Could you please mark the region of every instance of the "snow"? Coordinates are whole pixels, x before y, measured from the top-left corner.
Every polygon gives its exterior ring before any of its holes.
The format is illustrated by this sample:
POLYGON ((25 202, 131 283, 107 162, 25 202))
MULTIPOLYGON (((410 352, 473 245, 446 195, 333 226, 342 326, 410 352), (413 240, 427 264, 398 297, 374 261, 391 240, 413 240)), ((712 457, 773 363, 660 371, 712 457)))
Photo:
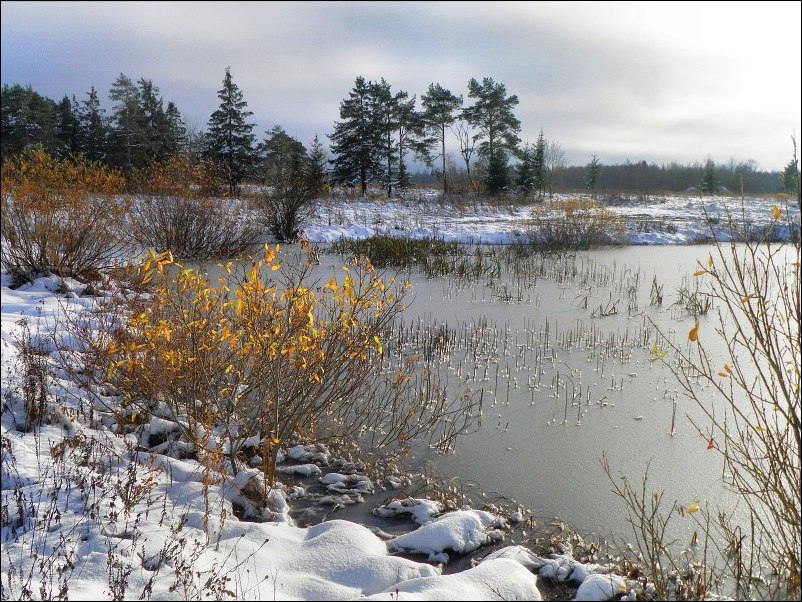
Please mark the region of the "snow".
MULTIPOLYGON (((1 327, 2 470, 0 494, 5 511, 0 536, 3 548, 2 581, 8 598, 21 598, 26 587, 38 595, 55 597, 63 586, 72 599, 136 598, 149 596, 153 599, 217 598, 310 600, 391 599, 541 599, 537 579, 577 585, 576 600, 600 600, 633 593, 637 585, 611 573, 602 565, 580 563, 565 554, 543 559, 520 545, 490 552, 475 568, 445 576, 435 567, 396 554, 421 554, 436 564, 448 562, 450 555, 468 553, 503 539, 505 520, 490 512, 468 509, 447 512, 441 503, 416 497, 391 500, 374 511, 378 517, 408 516, 420 527, 386 541, 359 524, 335 519, 306 529, 293 525, 288 500, 305 495, 304 487, 266 487, 261 470, 243 467, 235 477, 208 473, 190 454, 168 412, 156 410, 137 434, 116 434, 114 416, 99 404, 90 422, 87 411, 94 397, 71 381, 69 366, 81 347, 65 326, 70 317, 88 316, 109 297, 81 297, 87 287, 75 280, 46 277, 12 290, 10 277, 3 273, 1 327), (51 372, 45 424, 25 432, 21 398, 22 360, 19 344, 27 332, 38 347, 51 372), (260 509, 255 500, 265 493, 268 509, 260 509), (239 521, 237 512, 250 517, 254 522, 239 521), (166 441, 150 447, 151 439, 166 441), (125 590, 111 592, 113 583, 125 590)), ((377 233, 416 237, 435 236, 460 242, 507 243, 525 240, 532 205, 499 206, 476 203, 452 204, 410 200, 333 202, 321 207, 305 233, 312 242, 365 237, 377 233)), ((696 241, 725 220, 728 209, 760 228, 771 223, 771 200, 722 197, 702 202, 696 197, 674 196, 648 203, 627 201, 610 208, 623 216, 635 244, 682 244, 696 241)), ((279 474, 317 478, 330 492, 321 503, 351 504, 375 489, 363 466, 334 459, 323 445, 295 445, 279 452, 279 474)), ((95 390, 94 401, 113 404, 115 399, 95 390)), ((799 208, 789 208, 791 220, 799 224, 799 208)), ((404 478, 387 479, 393 487, 401 487, 404 478)), ((257 437, 248 444, 258 450, 257 437)))
MULTIPOLYGON (((532 209, 546 207, 553 201, 590 197, 579 194, 558 194, 542 203, 493 204, 475 199, 454 203, 435 201, 421 191, 412 191, 406 200, 322 200, 304 231, 309 241, 315 243, 329 243, 343 238, 360 239, 379 234, 409 238, 437 237, 449 242, 492 244, 507 244, 528 242, 532 209)), ((721 240, 727 239, 727 217, 729 213, 736 222, 748 224, 755 231, 773 224, 772 206, 780 203, 770 198, 742 198, 734 196, 718 196, 713 199, 686 195, 618 199, 607 207, 621 217, 632 245, 667 245, 690 244, 708 240, 714 235, 721 240)), ((790 204, 787 208, 789 221, 799 228, 800 208, 790 204)), ((784 218, 775 225, 775 235, 786 240, 789 234, 784 218)))
POLYGON ((413 521, 421 525, 429 524, 434 518, 442 513, 443 509, 443 504, 439 502, 431 500, 414 498, 409 497, 401 500, 393 500, 378 508, 374 509, 373 513, 378 516, 386 518, 395 517, 406 514, 410 515, 413 521))
POLYGON ((436 561, 449 558, 444 554, 448 550, 458 553, 467 553, 493 541, 499 541, 502 537, 501 531, 492 527, 506 527, 504 520, 485 511, 473 510, 458 510, 439 517, 409 533, 398 536, 386 543, 391 551, 421 554, 427 554, 430 560, 436 561))
POLYGON ((537 587, 537 578, 526 570, 522 565, 508 558, 500 558, 484 562, 473 568, 454 575, 437 576, 408 580, 386 590, 380 594, 366 597, 369 600, 533 600, 537 601, 543 599, 537 587))
MULTIPOLYGON (((540 599, 535 576, 514 559, 499 559, 453 575, 442 576, 434 566, 393 555, 400 537, 387 543, 364 526, 337 519, 307 528, 293 526, 286 495, 280 487, 268 491, 269 515, 255 517, 262 522, 242 522, 234 517, 234 504, 246 504, 250 495, 265 488, 260 470, 242 468, 234 478, 211 478, 196 461, 162 453, 167 442, 147 452, 131 451, 154 435, 170 436, 178 427, 165 417, 153 415, 138 434, 122 436, 111 432, 109 415, 98 410, 92 425, 78 409, 89 404, 88 394, 66 381, 59 383, 72 394, 62 398, 47 397, 53 421, 23 433, 16 426, 13 412, 2 413, 2 504, 11 510, 0 534, 3 546, 2 580, 10 598, 20 597, 24 587, 55 596, 63 585, 72 599, 104 599, 112 597, 110 582, 119 585, 125 598, 179 599, 233 596, 239 599, 347 600, 365 597, 415 599, 488 599, 497 591, 505 598, 540 599)), ((49 340, 55 334, 63 338, 66 317, 77 315, 102 300, 89 298, 76 299, 52 291, 79 288, 74 282, 65 287, 51 277, 14 290, 4 275, 2 293, 2 399, 16 410, 19 406, 20 356, 17 340, 23 333, 20 319, 26 316, 31 332, 49 340)), ((446 514, 412 533, 405 546, 423 550, 468 551, 493 539, 490 529, 503 523, 487 512, 465 510, 446 514)), ((323 446, 294 446, 285 455, 302 464, 283 466, 281 470, 314 477, 332 459, 323 446)), ((365 475, 330 472, 320 482, 339 491, 369 491, 374 486, 365 475)), ((442 510, 439 503, 417 499, 411 512, 424 523, 442 510)), ((349 472, 360 465, 330 462, 349 472)), ((70 357, 53 349, 49 359, 70 357)), ((304 493, 302 488, 293 488, 290 497, 304 493)))

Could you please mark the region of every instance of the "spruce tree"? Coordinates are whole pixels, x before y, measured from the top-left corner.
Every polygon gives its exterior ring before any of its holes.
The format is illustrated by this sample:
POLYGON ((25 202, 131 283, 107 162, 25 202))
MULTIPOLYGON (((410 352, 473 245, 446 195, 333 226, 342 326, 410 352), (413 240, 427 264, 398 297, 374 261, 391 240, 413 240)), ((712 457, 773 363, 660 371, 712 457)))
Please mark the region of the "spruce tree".
POLYGON ((170 100, 165 111, 166 133, 164 139, 164 151, 166 155, 171 157, 179 155, 184 149, 187 143, 187 128, 176 105, 170 100))
POLYGON ((57 106, 56 113, 56 136, 59 146, 58 155, 63 158, 78 153, 80 144, 79 135, 79 123, 76 108, 77 104, 73 96, 72 102, 66 94, 57 106))
POLYGON ((496 82, 491 78, 485 77, 481 84, 473 77, 468 83, 469 97, 475 99, 474 105, 463 110, 463 115, 468 123, 478 129, 479 133, 474 136, 474 141, 483 140, 479 146, 479 152, 486 162, 487 171, 485 184, 492 195, 505 189, 508 184, 507 161, 507 152, 514 152, 519 141, 517 134, 520 130, 520 122, 514 115, 512 109, 520 103, 516 95, 507 96, 505 85, 496 82))
POLYGON ((534 150, 532 167, 533 173, 533 187, 541 197, 544 195, 546 186, 545 161, 546 147, 546 142, 541 128, 534 150))
POLYGON ((515 168, 516 184, 525 196, 535 188, 534 164, 535 154, 535 150, 528 142, 518 153, 519 162, 515 168))
POLYGON ((462 96, 456 96, 439 84, 431 83, 426 94, 422 96, 423 119, 427 128, 440 143, 440 155, 442 162, 443 192, 447 193, 449 189, 446 165, 445 140, 445 128, 453 125, 457 117, 456 111, 462 106, 463 100, 462 96))
POLYGON ((93 86, 87 94, 87 100, 82 101, 80 106, 77 110, 79 132, 78 139, 80 152, 88 159, 94 161, 108 162, 107 150, 108 146, 108 128, 105 116, 105 111, 101 108, 97 92, 93 86))
POLYGON ((109 94, 109 99, 114 103, 111 118, 111 144, 109 148, 109 161, 113 166, 121 168, 126 172, 142 167, 148 163, 147 140, 145 129, 144 116, 142 112, 140 91, 131 79, 121 73, 112 85, 109 94))
POLYGON ((247 106, 242 93, 233 81, 228 66, 223 82, 223 88, 217 92, 221 102, 219 108, 213 113, 208 122, 207 145, 206 156, 227 168, 227 175, 230 194, 234 194, 245 177, 252 173, 257 157, 254 147, 254 136, 251 132, 256 125, 245 122, 253 113, 246 110, 247 106))
POLYGON ((720 183, 716 171, 715 163, 709 156, 706 160, 701 181, 699 185, 699 190, 701 194, 705 194, 714 195, 719 189, 720 183))
POLYGON ((586 167, 586 186, 591 192, 592 196, 594 195, 601 169, 601 164, 598 159, 597 155, 593 154, 590 162, 586 167))
POLYGON ((336 157, 331 161, 333 168, 333 178, 338 182, 351 186, 359 183, 361 187, 361 195, 366 196, 367 184, 377 175, 382 175, 382 132, 375 119, 372 85, 359 75, 348 99, 343 100, 340 105, 340 117, 342 121, 334 123, 334 131, 329 137, 332 143, 331 149, 336 157))
POLYGON ((309 151, 310 177, 315 188, 320 193, 326 189, 328 182, 328 175, 327 168, 328 160, 327 153, 323 144, 316 133, 310 145, 309 151))

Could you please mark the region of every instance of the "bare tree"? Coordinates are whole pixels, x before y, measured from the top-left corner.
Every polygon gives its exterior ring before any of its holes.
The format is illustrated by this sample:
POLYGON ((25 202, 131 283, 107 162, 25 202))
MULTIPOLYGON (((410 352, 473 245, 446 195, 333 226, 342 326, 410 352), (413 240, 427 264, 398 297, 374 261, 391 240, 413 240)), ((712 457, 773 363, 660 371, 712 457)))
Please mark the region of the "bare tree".
POLYGON ((544 161, 544 166, 545 184, 550 196, 553 196, 554 186, 561 186, 562 174, 566 166, 566 159, 560 143, 555 141, 548 141, 546 145, 544 161))
POLYGON ((471 160, 476 149, 475 137, 471 128, 467 121, 460 119, 453 125, 450 128, 459 141, 460 147, 460 153, 465 163, 469 185, 472 190, 474 186, 471 174, 470 167, 471 160))

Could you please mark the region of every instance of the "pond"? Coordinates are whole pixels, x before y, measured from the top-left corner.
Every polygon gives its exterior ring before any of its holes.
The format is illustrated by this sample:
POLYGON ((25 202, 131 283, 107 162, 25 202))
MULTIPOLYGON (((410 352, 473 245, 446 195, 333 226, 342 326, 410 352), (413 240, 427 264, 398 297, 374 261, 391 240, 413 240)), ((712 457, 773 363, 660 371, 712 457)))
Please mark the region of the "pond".
MULTIPOLYGON (((449 478, 458 489, 501 494, 532 510, 540 522, 563 520, 582 534, 632 538, 623 503, 614 496, 599 459, 605 454, 614 473, 624 474, 638 487, 648 465, 650 490, 662 491, 668 503, 708 502, 729 513, 736 512, 736 498, 725 486, 721 457, 688 420, 693 417, 702 430, 710 426, 695 403, 684 396, 673 374, 661 361, 652 361, 659 331, 686 347, 688 333, 699 319, 699 336, 714 353, 722 353, 713 310, 696 317, 678 303, 680 288, 692 294, 699 281, 692 275, 716 248, 711 246, 638 247, 589 251, 567 256, 538 256, 500 261, 501 268, 495 275, 471 279, 447 277, 429 279, 411 270, 398 276, 413 281, 411 301, 395 331, 396 344, 425 355, 446 384, 452 397, 467 389, 483 397, 483 411, 474 431, 459 438, 454 452, 440 455, 422 443, 414 445, 403 464, 411 470, 425 469, 449 478), (656 290, 662 290, 662 303, 656 303, 656 290)), ((343 257, 323 253, 313 275, 324 281, 342 275, 343 257)), ((688 517, 675 535, 687 542, 694 526, 688 517)), ((203 266, 216 278, 217 266, 203 266)), ((282 247, 289 257, 298 249, 282 247)))

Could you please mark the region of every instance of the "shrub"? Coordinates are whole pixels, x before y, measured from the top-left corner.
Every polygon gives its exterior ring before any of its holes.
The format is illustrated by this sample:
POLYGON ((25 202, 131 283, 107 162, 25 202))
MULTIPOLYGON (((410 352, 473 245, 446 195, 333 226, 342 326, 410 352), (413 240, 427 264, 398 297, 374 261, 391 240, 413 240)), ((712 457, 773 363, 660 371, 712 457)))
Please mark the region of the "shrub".
POLYGON ((2 267, 20 282, 29 281, 40 275, 54 274, 63 277, 89 278, 97 275, 98 271, 112 265, 125 244, 121 226, 127 207, 117 195, 123 191, 124 179, 101 165, 80 159, 60 160, 47 155, 42 149, 33 149, 5 163, 2 169, 2 214, 1 227, 3 242, 2 267))
POLYGON ((257 230, 247 225, 247 221, 237 216, 234 210, 239 208, 234 201, 212 196, 220 191, 223 180, 216 167, 209 161, 190 162, 181 158, 174 158, 164 163, 155 163, 133 173, 129 181, 129 189, 142 193, 132 205, 132 234, 135 241, 144 247, 164 251, 169 250, 177 257, 192 259, 226 258, 235 256, 247 250, 257 242, 259 234, 257 230))
POLYGON ((627 244, 628 238, 621 219, 603 205, 592 201, 571 199, 556 201, 536 207, 532 212, 530 238, 532 243, 547 250, 568 250, 587 249, 598 246, 627 244))
POLYGON ((403 447, 406 441, 420 432, 447 437, 458 421, 440 421, 463 407, 452 408, 445 400, 431 400, 416 391, 410 378, 416 359, 401 361, 393 371, 382 370, 383 347, 380 336, 402 310, 405 287, 385 282, 367 260, 353 261, 340 283, 334 277, 322 287, 309 286, 310 261, 297 268, 280 262, 276 250, 267 247, 264 256, 238 269, 226 265, 229 276, 214 285, 193 270, 168 269, 171 257, 152 255, 143 267, 146 280, 152 279, 154 290, 149 302, 135 309, 128 333, 120 333, 108 344, 109 368, 108 376, 128 403, 149 411, 151 402, 162 402, 199 453, 208 445, 203 438, 212 431, 221 442, 233 473, 238 471, 238 454, 247 438, 257 436, 267 483, 272 483, 279 444, 301 434, 314 440, 343 439, 365 434, 376 449, 394 444, 403 447))
MULTIPOLYGON (((693 423, 709 449, 720 452, 729 487, 735 491, 748 514, 748 523, 739 524, 723 510, 713 517, 695 504, 680 507, 683 513, 703 516, 695 522, 704 535, 706 545, 715 546, 733 580, 736 598, 799 599, 802 535, 800 527, 801 472, 799 443, 802 439, 800 387, 800 243, 771 244, 773 233, 768 230, 762 240, 737 245, 733 242, 718 244, 694 275, 707 285, 707 298, 712 299, 717 318, 714 330, 697 321, 687 336, 688 341, 675 342, 663 335, 664 351, 655 346, 653 360, 667 364, 686 394, 702 410, 704 424, 693 423), (716 353, 705 342, 718 337, 723 353, 716 353)), ((644 548, 655 550, 653 572, 674 564, 669 550, 654 539, 654 521, 664 521, 646 504, 645 482, 640 497, 635 497, 630 490, 614 485, 627 506, 633 525, 652 524, 642 531, 644 548)), ((771 209, 777 226, 784 213, 776 206, 771 209)), ((707 576, 713 573, 709 564, 702 567, 707 576)))

